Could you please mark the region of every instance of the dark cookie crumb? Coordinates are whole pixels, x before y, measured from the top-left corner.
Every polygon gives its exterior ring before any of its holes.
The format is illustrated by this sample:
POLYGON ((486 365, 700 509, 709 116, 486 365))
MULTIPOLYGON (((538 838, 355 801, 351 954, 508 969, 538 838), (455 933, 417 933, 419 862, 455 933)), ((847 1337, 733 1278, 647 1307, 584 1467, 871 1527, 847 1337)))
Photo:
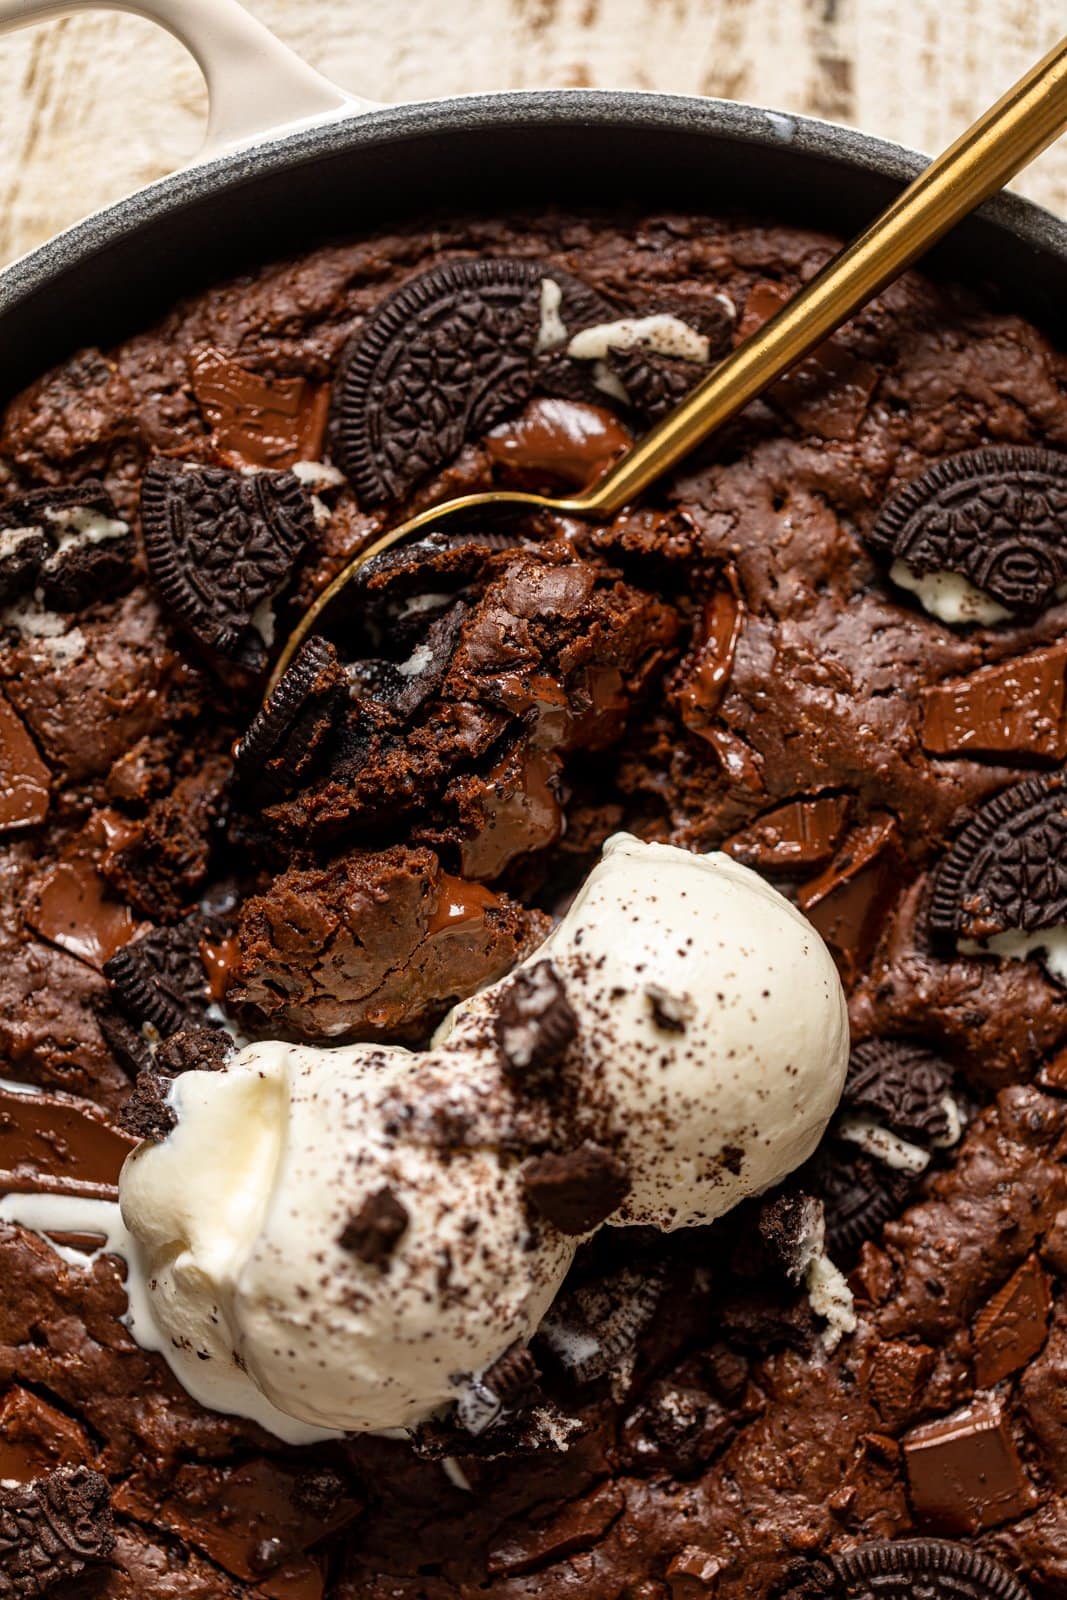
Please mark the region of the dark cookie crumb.
POLYGON ((155 1054, 153 1065, 156 1072, 170 1079, 188 1071, 222 1071, 237 1050, 233 1040, 223 1028, 193 1027, 179 1030, 161 1044, 155 1054))
POLYGON ((494 1021, 494 1033, 510 1076, 520 1085, 537 1080, 558 1063, 578 1034, 577 1017, 567 998, 566 989, 557 969, 551 961, 543 960, 516 972, 508 983, 494 1021))
POLYGON ((577 1236, 590 1232, 606 1220, 624 1201, 630 1190, 630 1181, 624 1162, 611 1151, 590 1141, 586 1141, 577 1148, 564 1154, 551 1153, 531 1159, 523 1168, 523 1187, 528 1200, 538 1214, 565 1234, 577 1236))
POLYGON ((359 1210, 349 1218, 338 1238, 340 1245, 368 1265, 385 1271, 393 1253, 407 1229, 409 1216, 406 1208, 390 1187, 385 1186, 365 1199, 359 1210))
POLYGON ((160 1144, 177 1125, 177 1115, 168 1102, 166 1080, 154 1070, 140 1073, 133 1091, 120 1114, 120 1124, 126 1131, 143 1140, 160 1144))

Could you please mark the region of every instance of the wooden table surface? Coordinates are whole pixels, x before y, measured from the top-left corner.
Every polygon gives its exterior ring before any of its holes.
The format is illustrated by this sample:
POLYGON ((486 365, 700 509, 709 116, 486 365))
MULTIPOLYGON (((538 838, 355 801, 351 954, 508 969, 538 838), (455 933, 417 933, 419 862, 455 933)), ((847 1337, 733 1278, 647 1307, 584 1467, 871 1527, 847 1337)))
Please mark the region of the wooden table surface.
MULTIPOLYGON (((315 65, 352 90, 378 100, 396 101, 486 89, 561 86, 629 87, 730 97, 847 122, 927 151, 939 149, 1051 44, 1067 25, 1067 0, 387 0, 248 0, 249 8, 315 65)), ((96 11, 0 38, 0 261, 12 258, 84 213, 189 160, 199 141, 206 99, 197 71, 178 43, 142 18, 96 11)), ((1020 191, 1067 215, 1067 145, 1066 138, 1019 180, 1020 191)))

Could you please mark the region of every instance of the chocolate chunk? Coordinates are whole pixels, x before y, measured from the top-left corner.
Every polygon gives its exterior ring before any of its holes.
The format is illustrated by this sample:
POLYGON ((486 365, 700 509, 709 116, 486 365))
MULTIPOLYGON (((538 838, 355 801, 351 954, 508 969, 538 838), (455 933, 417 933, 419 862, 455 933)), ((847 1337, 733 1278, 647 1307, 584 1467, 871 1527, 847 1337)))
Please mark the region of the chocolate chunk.
POLYGON ((507 985, 494 1022, 494 1032, 510 1076, 520 1084, 536 1081, 559 1062, 578 1032, 577 1018, 567 998, 565 987, 552 961, 544 960, 516 972, 507 985))
POLYGON ((139 1140, 161 1143, 177 1125, 177 1116, 167 1099, 167 1082, 157 1071, 150 1069, 139 1074, 134 1090, 120 1113, 120 1121, 123 1128, 139 1140))
POLYGON ((563 1233, 577 1236, 593 1231, 618 1209, 630 1191, 630 1180, 624 1163, 611 1151, 586 1140, 581 1146, 564 1154, 550 1153, 529 1160, 523 1169, 523 1185, 527 1198, 537 1213, 563 1233))
POLYGON ((339 1236, 339 1244, 368 1265, 385 1270, 394 1251, 408 1226, 409 1216, 406 1208, 389 1187, 385 1186, 366 1198, 358 1211, 351 1216, 339 1236))
POLYGON ((799 891, 796 902, 832 950, 846 985, 854 983, 882 932, 887 910, 902 889, 905 869, 897 824, 891 817, 876 816, 849 835, 828 868, 799 891))
POLYGON ((534 1388, 540 1375, 537 1365, 528 1347, 520 1341, 516 1341, 482 1375, 482 1382, 499 1400, 505 1408, 512 1409, 534 1388))
POLYGON ((1036 931, 1067 922, 1067 774, 1059 772, 1014 785, 983 805, 943 859, 934 876, 928 914, 932 932, 947 942, 964 938, 982 939, 1010 930, 1036 931))
POLYGON ((671 1559, 667 1567, 666 1576, 672 1600, 701 1600, 716 1593, 719 1586, 719 1579, 724 1569, 724 1563, 716 1556, 699 1545, 686 1545, 671 1559))
POLYGON ((1045 1345, 1052 1302, 1048 1278, 1037 1259, 1031 1255, 1018 1269, 1004 1286, 990 1299, 976 1317, 973 1329, 975 1376, 978 1387, 988 1388, 1029 1363, 1045 1345))
POLYGON ((722 850, 743 864, 764 872, 782 873, 803 872, 820 868, 830 860, 843 835, 850 808, 848 796, 829 795, 789 801, 768 811, 723 843, 722 850))
POLYGON ((155 929, 126 945, 106 962, 103 969, 116 1003, 132 1021, 153 1026, 164 1040, 182 1028, 196 1024, 206 1013, 208 1001, 207 976, 199 953, 203 925, 197 918, 174 927, 155 929))
POLYGON ((77 611, 93 601, 117 595, 133 582, 135 541, 127 523, 119 519, 108 490, 93 480, 69 487, 38 489, 0 508, 0 600, 10 601, 38 584, 45 605, 61 612, 77 611))
POLYGON ((947 1540, 929 1539, 868 1542, 834 1558, 834 1566, 844 1588, 832 1593, 841 1594, 841 1600, 930 1600, 1029 1600, 1029 1595, 1006 1568, 983 1552, 947 1540))
POLYGON ((725 571, 721 585, 703 605, 690 654, 670 679, 669 695, 682 721, 691 732, 706 737, 726 690, 745 623, 746 611, 737 574, 731 566, 725 571))
POLYGON ((574 278, 539 262, 503 259, 450 262, 415 277, 381 305, 362 327, 346 355, 339 392, 341 461, 364 503, 401 499, 421 479, 455 456, 466 439, 485 432, 507 411, 520 409, 532 395, 536 379, 543 283, 552 279, 562 290, 561 316, 568 328, 605 319, 613 314, 602 300, 574 278))
POLYGON ((26 922, 46 940, 96 968, 103 968, 131 939, 139 927, 129 907, 112 894, 95 861, 91 841, 80 837, 34 882, 25 911, 26 922))
POLYGON ((485 441, 489 455, 507 481, 522 486, 538 486, 547 480, 579 488, 587 485, 634 442, 631 433, 614 414, 604 408, 562 398, 543 396, 533 399, 519 416, 495 426, 485 441))
POLYGON ((347 694, 349 686, 333 645, 320 636, 313 636, 304 642, 267 702, 263 705, 233 752, 240 781, 274 799, 299 787, 311 775, 333 728, 335 715, 347 694))
POLYGON ((915 1428, 902 1439, 911 1500, 917 1517, 941 1532, 971 1534, 1027 1514, 1039 1501, 1026 1476, 1001 1407, 996 1400, 976 1399, 971 1405, 949 1417, 915 1428))
POLYGON ((192 391, 212 432, 214 445, 221 455, 262 468, 285 469, 300 461, 317 461, 321 456, 330 394, 326 386, 312 386, 304 378, 270 379, 246 370, 220 350, 211 347, 196 351, 188 360, 192 391))
POLYGON ((310 501, 298 480, 289 473, 260 472, 252 475, 215 468, 194 467, 159 459, 150 464, 143 479, 141 507, 144 540, 150 576, 169 615, 209 649, 259 671, 267 662, 260 618, 284 585, 315 528, 310 501))
POLYGON ((933 1052, 909 1041, 873 1039, 858 1044, 852 1050, 841 1106, 869 1115, 906 1139, 935 1144, 945 1143, 951 1134, 950 1114, 945 1102, 952 1086, 953 1070, 933 1052))
POLYGON ((849 1255, 867 1240, 874 1238, 886 1223, 897 1216, 914 1187, 914 1177, 829 1138, 822 1146, 804 1172, 803 1183, 824 1202, 827 1248, 832 1257, 849 1255))
POLYGON ((950 456, 904 486, 884 507, 868 537, 875 550, 889 559, 904 561, 918 575, 942 570, 955 573, 1013 612, 1034 612, 1049 604, 1067 577, 1067 454, 1030 446, 995 446, 950 456))
POLYGON ((109 1199, 116 1198, 119 1174, 132 1145, 118 1127, 93 1105, 67 1095, 38 1092, 28 1094, 0 1087, 0 1194, 10 1191, 72 1194, 109 1199))
POLYGON ((225 1068, 236 1049, 233 1039, 224 1029, 207 1027, 184 1028, 168 1037, 156 1050, 153 1065, 157 1073, 173 1078, 187 1071, 220 1071, 225 1068))
POLYGON ((50 804, 51 776, 24 724, 4 694, 0 691, 0 834, 37 825, 46 818, 50 804))
POLYGON ((778 1268, 794 1283, 799 1283, 813 1258, 820 1254, 825 1236, 825 1220, 823 1202, 805 1193, 784 1193, 763 1204, 759 1216, 759 1233, 767 1251, 778 1268))
POLYGON ((108 1484, 100 1474, 83 1467, 59 1470, 28 1484, 15 1486, 0 1485, 0 1600, 33 1600, 48 1593, 59 1582, 76 1578, 90 1566, 106 1560, 114 1548, 113 1522, 108 1484))
POLYGON ((963 680, 937 685, 923 691, 924 717, 922 743, 931 754, 1000 757, 1011 755, 1023 761, 1062 760, 1067 756, 1067 645, 1059 645, 980 669, 963 680))

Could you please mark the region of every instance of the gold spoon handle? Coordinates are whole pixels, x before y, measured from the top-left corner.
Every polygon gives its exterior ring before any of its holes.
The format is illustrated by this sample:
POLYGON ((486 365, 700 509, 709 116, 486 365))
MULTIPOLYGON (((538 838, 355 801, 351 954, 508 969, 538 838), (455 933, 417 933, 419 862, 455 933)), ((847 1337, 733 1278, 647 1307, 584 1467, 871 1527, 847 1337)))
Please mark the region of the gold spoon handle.
POLYGON ((1067 41, 1066 37, 935 161, 900 196, 861 236, 834 257, 807 286, 711 372, 683 403, 646 434, 617 466, 577 499, 581 509, 602 514, 619 510, 805 356, 985 199, 995 193, 1057 137, 1067 125, 1067 41))

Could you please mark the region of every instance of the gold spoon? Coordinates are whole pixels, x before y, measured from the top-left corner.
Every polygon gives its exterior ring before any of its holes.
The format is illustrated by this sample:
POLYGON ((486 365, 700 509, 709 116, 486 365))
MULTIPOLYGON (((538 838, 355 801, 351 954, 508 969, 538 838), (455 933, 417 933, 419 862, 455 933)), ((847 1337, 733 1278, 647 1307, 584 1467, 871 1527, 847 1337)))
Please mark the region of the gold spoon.
POLYGON ((459 512, 496 505, 523 505, 597 520, 617 512, 803 358, 978 205, 1001 188, 1067 128, 1067 40, 1063 39, 986 113, 923 172, 862 235, 838 254, 795 296, 723 361, 596 483, 573 497, 558 498, 525 491, 495 490, 459 496, 426 509, 383 534, 355 557, 317 597, 289 638, 271 676, 267 692, 272 692, 307 634, 360 568, 381 552, 459 512))

